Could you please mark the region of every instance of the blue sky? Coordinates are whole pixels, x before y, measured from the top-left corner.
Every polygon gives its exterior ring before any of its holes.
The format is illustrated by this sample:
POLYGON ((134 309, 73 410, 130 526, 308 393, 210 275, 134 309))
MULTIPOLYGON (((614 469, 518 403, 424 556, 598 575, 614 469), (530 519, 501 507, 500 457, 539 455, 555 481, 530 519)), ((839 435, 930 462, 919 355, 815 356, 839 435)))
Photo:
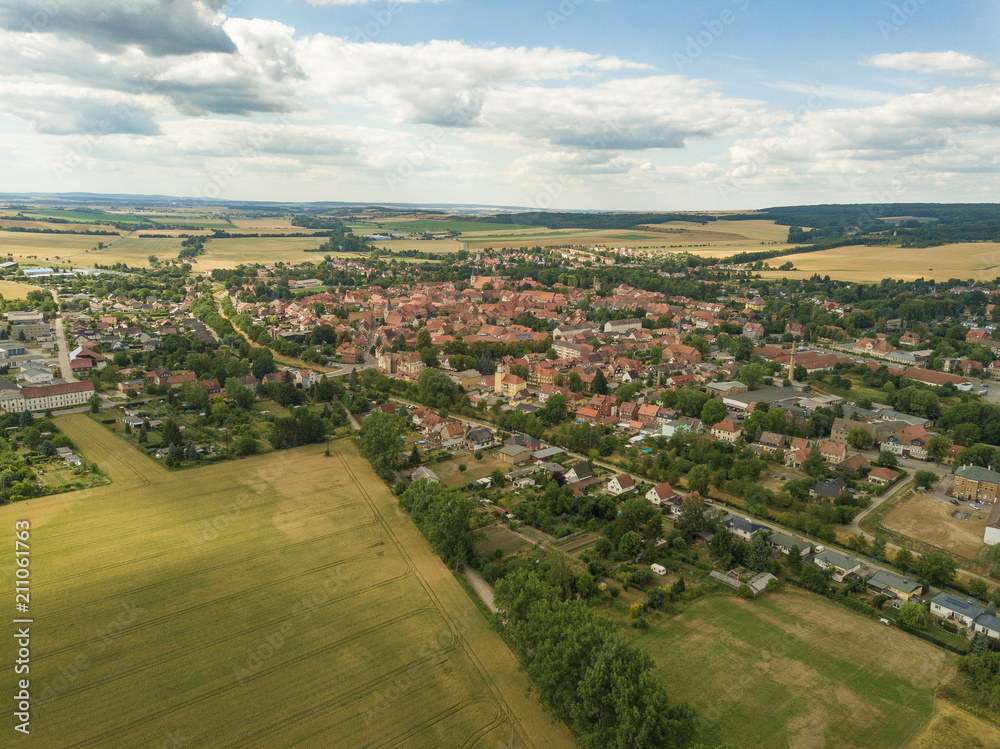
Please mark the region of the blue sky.
POLYGON ((250 200, 310 200, 482 204, 551 209, 709 210, 827 202, 995 201, 1000 180, 1000 62, 995 49, 1000 13, 995 3, 944 4, 938 1, 805 3, 722 0, 684 3, 566 0, 546 2, 245 0, 0 0, 0 191, 123 192, 250 200))

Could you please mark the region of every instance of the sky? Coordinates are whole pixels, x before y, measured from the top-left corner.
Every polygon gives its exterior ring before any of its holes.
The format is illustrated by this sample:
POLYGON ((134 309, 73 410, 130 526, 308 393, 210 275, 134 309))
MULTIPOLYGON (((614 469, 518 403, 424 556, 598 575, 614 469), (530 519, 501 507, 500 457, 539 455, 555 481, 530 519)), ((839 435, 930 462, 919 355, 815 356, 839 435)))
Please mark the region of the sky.
POLYGON ((154 194, 226 200, 309 201, 483 205, 552 210, 723 210, 831 202, 996 202, 1000 193, 1000 3, 983 0, 947 4, 939 0, 841 0, 835 3, 747 0, 509 0, 0 0, 0 192, 154 194))

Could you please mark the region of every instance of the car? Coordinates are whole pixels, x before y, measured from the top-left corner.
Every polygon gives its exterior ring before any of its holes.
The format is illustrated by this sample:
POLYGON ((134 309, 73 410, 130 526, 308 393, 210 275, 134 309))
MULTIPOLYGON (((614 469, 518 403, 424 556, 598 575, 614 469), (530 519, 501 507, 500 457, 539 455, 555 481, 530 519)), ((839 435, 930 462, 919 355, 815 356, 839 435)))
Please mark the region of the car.
POLYGON ((960 503, 957 501, 953 499, 949 501, 955 506, 959 506, 960 503))
POLYGON ((971 509, 977 510, 977 511, 981 509, 982 508, 978 505, 973 505, 975 504, 969 506, 973 508, 971 509))

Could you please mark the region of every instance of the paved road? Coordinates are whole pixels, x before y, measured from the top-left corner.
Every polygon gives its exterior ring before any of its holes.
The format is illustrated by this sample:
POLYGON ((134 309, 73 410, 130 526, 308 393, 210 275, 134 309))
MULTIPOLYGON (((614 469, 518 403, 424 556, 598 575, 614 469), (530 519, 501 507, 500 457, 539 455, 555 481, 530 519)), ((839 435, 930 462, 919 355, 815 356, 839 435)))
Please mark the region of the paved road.
POLYGON ((492 613, 496 613, 497 609, 494 603, 492 590, 489 586, 474 569, 467 565, 464 568, 464 574, 487 607, 492 613))
MULTIPOLYGON (((68 382, 77 382, 70 365, 69 350, 65 337, 63 319, 61 314, 57 310, 55 322, 55 328, 57 340, 58 353, 58 357, 62 379, 68 382)), ((56 290, 52 289, 50 293, 58 309, 58 296, 56 290)))

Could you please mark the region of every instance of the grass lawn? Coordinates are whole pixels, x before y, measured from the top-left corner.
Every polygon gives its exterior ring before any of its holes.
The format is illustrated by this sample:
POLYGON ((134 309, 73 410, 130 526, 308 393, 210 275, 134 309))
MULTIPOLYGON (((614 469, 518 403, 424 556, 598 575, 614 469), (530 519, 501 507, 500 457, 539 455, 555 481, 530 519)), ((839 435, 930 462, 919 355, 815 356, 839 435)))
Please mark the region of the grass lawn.
POLYGON ((705 721, 705 744, 715 747, 901 747, 930 720, 934 707, 934 691, 955 658, 930 644, 801 591, 783 590, 750 603, 725 594, 700 600, 678 615, 655 624, 635 641, 653 656, 670 694, 693 705, 705 721))
MULTIPOLYGON (((32 589, 32 733, 35 744, 54 749, 79 746, 158 747, 182 737, 185 745, 213 747, 494 747, 509 742, 511 719, 516 720, 517 746, 573 747, 572 734, 551 719, 527 693, 528 684, 515 659, 348 439, 332 443, 330 458, 319 445, 209 466, 195 474, 167 472, 82 414, 57 418, 58 427, 113 478, 113 485, 0 507, 0 523, 30 520, 32 559, 44 584, 32 589)), ((12 640, 0 647, 0 670, 12 672, 16 651, 12 640)), ((15 716, 8 709, 0 718, 0 731, 11 733, 15 716)), ((13 568, 13 546, 0 555, 5 575, 13 568)))

